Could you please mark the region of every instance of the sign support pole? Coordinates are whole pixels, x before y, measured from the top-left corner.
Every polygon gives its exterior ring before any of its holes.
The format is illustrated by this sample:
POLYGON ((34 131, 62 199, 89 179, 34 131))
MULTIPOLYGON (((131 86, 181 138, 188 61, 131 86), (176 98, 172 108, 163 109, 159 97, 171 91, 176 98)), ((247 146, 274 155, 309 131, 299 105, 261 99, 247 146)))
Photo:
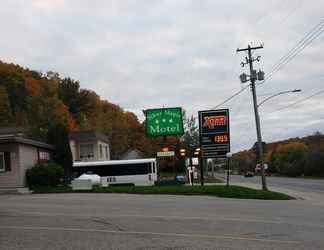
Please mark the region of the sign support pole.
POLYGON ((203 164, 204 166, 203 161, 203 159, 201 155, 200 155, 198 159, 199 159, 200 171, 200 180, 201 186, 204 186, 204 177, 203 164))
POLYGON ((229 163, 230 160, 228 156, 227 159, 227 177, 226 184, 228 188, 229 186, 229 182, 230 168, 230 163, 229 165, 230 161, 229 163))

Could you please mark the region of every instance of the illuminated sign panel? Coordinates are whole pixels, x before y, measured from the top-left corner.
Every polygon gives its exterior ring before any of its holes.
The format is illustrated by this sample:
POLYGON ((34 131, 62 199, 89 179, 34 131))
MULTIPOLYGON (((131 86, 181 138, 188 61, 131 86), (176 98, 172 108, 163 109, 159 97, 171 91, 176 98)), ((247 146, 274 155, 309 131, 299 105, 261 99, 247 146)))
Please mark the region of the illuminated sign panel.
POLYGON ((230 152, 230 142, 229 119, 229 113, 228 109, 224 109, 220 110, 199 111, 199 124, 200 140, 202 151, 202 156, 205 158, 221 158, 226 157, 226 153, 230 152))
POLYGON ((146 122, 146 127, 145 131, 147 136, 160 136, 177 135, 181 135, 184 133, 182 113, 182 110, 179 106, 175 108, 171 108, 151 109, 145 110, 146 122))

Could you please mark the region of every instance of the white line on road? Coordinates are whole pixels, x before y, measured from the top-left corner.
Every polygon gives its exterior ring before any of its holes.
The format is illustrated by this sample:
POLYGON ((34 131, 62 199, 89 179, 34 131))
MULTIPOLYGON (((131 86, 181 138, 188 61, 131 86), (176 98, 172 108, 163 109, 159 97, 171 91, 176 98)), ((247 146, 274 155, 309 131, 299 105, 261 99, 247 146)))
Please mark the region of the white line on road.
MULTIPOLYGON (((175 220, 173 219, 184 220, 197 220, 220 221, 232 221, 252 223, 275 224, 281 224, 285 222, 274 220, 252 219, 248 218, 226 217, 209 217, 185 216, 181 216, 173 215, 175 216, 161 215, 150 215, 128 214, 109 214, 109 216, 106 215, 102 216, 99 215, 94 217, 115 218, 123 218, 121 217, 152 219, 170 219, 175 220)), ((24 212, 16 211, 17 215, 21 216, 25 215, 38 216, 44 216, 48 217, 65 216, 70 218, 73 217, 83 217, 89 218, 94 216, 86 215, 80 215, 64 213, 55 213, 33 212, 24 212)))
POLYGON ((249 237, 230 236, 218 235, 213 235, 191 234, 170 233, 156 232, 150 232, 128 231, 122 231, 108 230, 85 228, 76 228, 54 227, 38 227, 16 226, 0 226, 0 229, 7 230, 34 230, 57 231, 65 231, 76 232, 99 233, 123 234, 128 235, 145 235, 158 236, 181 237, 195 238, 216 239, 233 240, 252 241, 267 242, 271 243, 292 244, 299 244, 299 241, 278 240, 270 239, 265 239, 249 237))

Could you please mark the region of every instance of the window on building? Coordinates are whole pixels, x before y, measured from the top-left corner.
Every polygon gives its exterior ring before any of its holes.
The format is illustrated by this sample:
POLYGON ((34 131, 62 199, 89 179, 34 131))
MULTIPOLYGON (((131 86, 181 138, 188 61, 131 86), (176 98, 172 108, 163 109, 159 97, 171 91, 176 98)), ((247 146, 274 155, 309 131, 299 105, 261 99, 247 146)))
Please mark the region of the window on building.
POLYGON ((45 151, 39 151, 39 160, 42 161, 50 161, 50 153, 45 151))
POLYGON ((11 153, 9 152, 0 152, 0 172, 7 172, 11 171, 11 153))
POLYGON ((100 159, 104 158, 103 157, 103 149, 102 144, 99 145, 100 153, 100 159))
POLYGON ((2 152, 0 152, 0 172, 5 172, 6 168, 5 167, 5 160, 4 153, 2 152))
POLYGON ((109 158, 108 146, 105 146, 105 152, 107 161, 109 158))
POLYGON ((80 159, 82 160, 93 159, 94 157, 94 145, 92 144, 80 144, 80 159))

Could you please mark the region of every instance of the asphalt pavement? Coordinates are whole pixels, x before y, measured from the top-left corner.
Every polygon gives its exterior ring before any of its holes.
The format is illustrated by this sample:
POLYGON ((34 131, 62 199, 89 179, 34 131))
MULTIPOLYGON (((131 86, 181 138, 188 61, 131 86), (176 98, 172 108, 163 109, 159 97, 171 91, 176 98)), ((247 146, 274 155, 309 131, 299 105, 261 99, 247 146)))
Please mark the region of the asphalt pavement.
POLYGON ((324 204, 311 203, 305 200, 273 201, 228 199, 203 196, 142 195, 118 194, 83 194, 49 194, 27 195, 0 195, 0 249, 9 250, 24 249, 28 250, 77 249, 85 250, 116 249, 288 249, 324 249, 324 204))
MULTIPOLYGON (((272 187, 289 189, 297 191, 323 194, 324 196, 324 179, 320 179, 298 178, 278 177, 274 177, 270 176, 265 179, 267 179, 267 183, 270 188, 272 187)), ((234 183, 245 183, 260 184, 261 182, 261 177, 259 176, 249 177, 245 177, 241 175, 231 175, 230 178, 234 183)))

